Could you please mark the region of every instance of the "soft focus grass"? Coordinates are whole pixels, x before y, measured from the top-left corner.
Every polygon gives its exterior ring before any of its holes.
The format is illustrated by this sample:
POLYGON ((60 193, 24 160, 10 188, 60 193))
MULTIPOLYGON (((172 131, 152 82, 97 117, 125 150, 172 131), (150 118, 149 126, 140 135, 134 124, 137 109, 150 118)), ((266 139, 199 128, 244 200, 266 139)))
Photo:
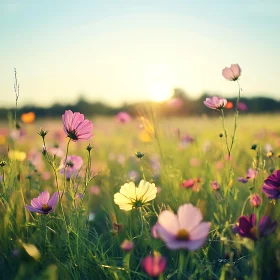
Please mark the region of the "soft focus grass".
MULTIPOLYGON (((154 128, 156 136, 149 143, 142 142, 139 137, 141 121, 135 120, 127 124, 121 124, 111 118, 97 118, 93 120, 94 128, 94 136, 92 140, 91 164, 94 177, 89 183, 85 175, 88 154, 86 150, 87 142, 70 143, 69 155, 81 155, 84 160, 84 166, 78 179, 67 183, 67 193, 62 200, 65 216, 64 220, 61 206, 57 205, 56 210, 51 215, 43 216, 30 214, 24 207, 43 190, 47 190, 52 194, 56 189, 54 172, 43 156, 39 155, 38 164, 32 165, 27 159, 22 162, 8 159, 7 154, 8 148, 28 152, 32 151, 40 153, 42 148, 42 139, 37 133, 41 127, 49 131, 46 137, 47 148, 57 144, 65 151, 67 140, 60 120, 37 120, 34 124, 21 125, 26 134, 12 141, 7 135, 0 146, 1 160, 7 161, 7 165, 0 167, 0 173, 4 178, 1 185, 0 215, 3 223, 0 229, 0 279, 149 279, 140 266, 141 258, 156 251, 165 256, 168 261, 163 279, 259 279, 279 277, 280 256, 279 231, 267 238, 255 244, 249 240, 240 238, 232 233, 232 228, 242 213, 248 215, 255 213, 259 216, 266 214, 275 219, 279 218, 279 202, 271 203, 261 192, 262 181, 274 170, 279 169, 280 135, 280 115, 239 115, 238 128, 231 159, 227 160, 224 137, 219 137, 221 130, 221 121, 217 112, 217 118, 198 117, 161 119, 148 117, 154 128), (153 239, 150 232, 152 226, 156 223, 158 214, 164 209, 171 209, 176 212, 179 206, 185 203, 192 203, 201 209, 205 221, 211 221, 211 230, 207 242, 200 250, 193 252, 168 250, 162 241, 153 239), (133 170, 137 172, 136 185, 144 176, 147 181, 154 182, 161 190, 154 201, 143 212, 143 233, 140 237, 141 228, 141 219, 138 211, 125 212, 120 210, 113 200, 113 196, 123 184, 131 180, 129 173, 133 170), (198 191, 180 188, 181 181, 191 178, 200 178, 198 191), (259 173, 256 179, 244 184, 237 181, 237 177, 244 177, 249 168, 257 168, 259 173), (255 209, 247 202, 251 193, 259 193, 264 201, 259 209, 255 209), (120 245, 124 239, 133 239, 136 248, 128 255, 120 250, 120 245), (195 141, 184 147, 180 146, 180 137, 186 133, 194 137, 195 141), (216 192, 211 189, 210 182, 216 180, 222 185, 220 191, 216 192), (272 157, 266 156, 265 144, 271 144, 274 153, 272 157), (82 200, 74 196, 85 188, 87 190, 82 200), (93 194, 90 190, 92 186, 99 186, 100 194, 93 194), (146 155, 140 160, 133 155, 139 150, 146 155), (115 231, 113 223, 121 224, 123 228, 119 233, 115 231), (43 174, 46 170, 52 176, 47 180, 43 180, 43 174), (158 161, 160 165, 159 172, 153 169, 153 163, 158 161), (89 213, 94 213, 95 217, 93 221, 88 221, 89 213), (252 144, 258 144, 256 151, 251 149, 252 144)), ((226 127, 230 137, 233 125, 233 116, 226 117, 226 127)), ((63 190, 63 175, 58 172, 59 189, 63 190)), ((1 129, 9 126, 5 123, 1 123, 1 129)))

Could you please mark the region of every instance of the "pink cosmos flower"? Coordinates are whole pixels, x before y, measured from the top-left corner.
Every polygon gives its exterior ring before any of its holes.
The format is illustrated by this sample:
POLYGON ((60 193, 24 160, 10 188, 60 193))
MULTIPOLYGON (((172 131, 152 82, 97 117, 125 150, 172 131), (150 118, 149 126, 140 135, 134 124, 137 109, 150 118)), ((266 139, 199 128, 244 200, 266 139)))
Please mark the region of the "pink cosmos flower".
POLYGON ((48 191, 43 191, 37 198, 33 198, 31 201, 31 206, 27 205, 25 206, 27 210, 28 210, 31 212, 36 212, 42 214, 48 214, 52 212, 53 212, 58 200, 58 194, 59 193, 55 192, 54 193, 50 199, 50 195, 48 191))
POLYGON ((129 252, 133 250, 134 246, 134 243, 133 242, 126 239, 122 242, 121 247, 121 249, 125 252, 129 252))
POLYGON ((220 186, 218 182, 216 181, 212 181, 211 184, 210 183, 212 189, 216 191, 220 189, 220 186))
POLYGON ((165 243, 168 248, 174 250, 180 249, 197 250, 202 246, 206 239, 208 235, 210 227, 210 222, 202 222, 202 215, 200 210, 196 207, 191 204, 184 204, 179 207, 177 215, 170 211, 166 210, 160 213, 158 219, 158 223, 156 226, 156 230, 159 236, 165 243))
POLYGON ((167 103, 169 107, 172 107, 177 109, 181 107, 183 104, 184 103, 182 99, 180 98, 171 98, 167 103))
POLYGON ((256 194, 252 194, 250 198, 250 204, 254 207, 259 207, 261 204, 262 200, 259 194, 255 193, 256 194))
POLYGON ((78 112, 73 113, 71 110, 66 110, 64 114, 62 115, 62 119, 65 133, 66 133, 69 138, 74 141, 82 140, 86 140, 90 139, 93 135, 92 133, 93 125, 89 120, 85 119, 84 120, 84 115, 78 112))
POLYGON ((224 77, 226 79, 230 81, 236 81, 239 77, 241 74, 241 69, 239 65, 237 64, 231 64, 231 67, 229 68, 227 67, 222 70, 222 74, 224 77))
POLYGON ((117 120, 122 123, 127 123, 131 120, 131 116, 126 112, 119 112, 116 116, 117 120))
POLYGON ((248 106, 243 102, 239 102, 237 106, 238 110, 243 111, 247 111, 248 110, 248 106))
POLYGON ((208 108, 219 110, 223 108, 227 104, 227 100, 221 97, 214 96, 212 97, 206 98, 206 100, 204 102, 205 106, 210 107, 208 108))
POLYGON ((142 267, 147 274, 151 277, 157 277, 164 272, 166 265, 167 262, 165 258, 159 255, 148 255, 143 259, 141 263, 142 267))
POLYGON ((71 176, 76 176, 81 168, 83 164, 83 159, 79 156, 71 155, 73 156, 67 156, 67 159, 64 158, 62 161, 60 171, 61 174, 64 174, 64 168, 66 165, 66 178, 69 179, 70 179, 71 176))
POLYGON ((253 179, 257 177, 258 172, 252 168, 249 168, 246 176, 247 179, 253 179))

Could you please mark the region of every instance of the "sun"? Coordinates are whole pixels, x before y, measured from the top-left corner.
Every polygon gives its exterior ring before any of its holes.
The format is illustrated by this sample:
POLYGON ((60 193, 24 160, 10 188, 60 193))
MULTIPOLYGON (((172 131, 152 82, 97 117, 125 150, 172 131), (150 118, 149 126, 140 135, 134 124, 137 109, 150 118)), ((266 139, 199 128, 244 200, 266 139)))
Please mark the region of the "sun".
POLYGON ((149 94, 152 100, 157 102, 161 102, 170 98, 172 94, 172 90, 171 88, 166 82, 162 81, 160 82, 154 82, 154 83, 150 85, 149 94))
POLYGON ((174 87, 173 78, 172 73, 169 68, 168 65, 160 64, 153 64, 155 65, 150 65, 147 68, 145 75, 146 81, 146 87, 148 95, 150 99, 157 102, 161 102, 168 99, 172 96, 172 91, 174 87))

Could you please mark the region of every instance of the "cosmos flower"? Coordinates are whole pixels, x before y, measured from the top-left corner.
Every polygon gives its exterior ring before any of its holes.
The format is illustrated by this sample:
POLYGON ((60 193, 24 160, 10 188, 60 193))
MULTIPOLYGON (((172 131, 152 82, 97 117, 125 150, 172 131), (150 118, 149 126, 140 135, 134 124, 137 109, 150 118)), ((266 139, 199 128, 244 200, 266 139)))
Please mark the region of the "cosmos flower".
POLYGON ((31 212, 36 212, 42 214, 48 214, 52 212, 53 212, 58 200, 58 194, 59 193, 55 192, 54 193, 50 199, 50 195, 48 191, 43 191, 37 198, 33 198, 31 201, 31 206, 27 205, 25 206, 27 210, 28 210, 31 212))
POLYGON ((131 116, 126 112, 120 112, 116 115, 116 119, 121 123, 127 123, 131 120, 131 116))
POLYGON ((133 242, 126 239, 122 242, 121 247, 121 249, 125 252, 129 252, 133 250, 134 246, 134 243, 133 242))
POLYGON ((214 96, 212 97, 206 98, 206 100, 204 102, 205 106, 210 107, 208 108, 219 110, 225 107, 227 103, 227 100, 221 97, 214 96))
POLYGON ((165 257, 164 259, 164 257, 157 254, 158 255, 149 255, 144 258, 141 263, 142 267, 147 274, 151 277, 157 277, 164 272, 166 265, 167 262, 165 257))
POLYGON ((222 70, 222 74, 224 77, 226 79, 230 81, 234 81, 238 80, 238 79, 241 74, 241 69, 239 65, 237 64, 231 64, 231 67, 229 68, 227 67, 222 70))
POLYGON ((65 133, 66 133, 69 138, 74 141, 82 140, 86 140, 90 139, 93 135, 92 133, 93 125, 89 120, 85 119, 84 120, 84 115, 78 112, 73 113, 71 110, 66 110, 64 114, 62 115, 62 119, 65 133))
POLYGON ((279 199, 280 197, 280 170, 276 170, 265 180, 262 186, 262 190, 269 199, 279 199))
POLYGON ((249 168, 246 176, 247 179, 253 179, 257 177, 258 172, 252 168, 249 168))
POLYGON ((257 215, 253 214, 249 217, 247 216, 243 216, 239 217, 237 225, 233 228, 233 232, 238 234, 242 237, 245 237, 256 241, 258 238, 258 236, 261 237, 267 236, 275 231, 277 226, 277 221, 273 221, 269 218, 271 217, 265 216, 261 217, 258 227, 257 231, 256 224, 256 216, 257 215))
POLYGON ((76 176, 81 168, 83 164, 83 160, 80 156, 70 155, 72 156, 67 156, 67 159, 63 158, 60 170, 61 175, 62 174, 64 174, 64 168, 66 165, 66 178, 69 179, 70 179, 71 176, 76 176))
POLYGON ((247 111, 248 110, 248 106, 243 102, 239 102, 237 106, 237 109, 241 111, 247 111))
POLYGON ((134 182, 127 183, 122 186, 121 187, 120 192, 116 193, 114 196, 114 201, 122 210, 129 211, 133 209, 131 208, 139 208, 156 197, 157 189, 154 183, 150 183, 143 180, 141 180, 138 187, 135 186, 134 182))
POLYGON ((250 202, 253 207, 258 207, 260 206, 262 201, 260 195, 256 193, 254 194, 252 194, 250 198, 250 202))
POLYGON ((170 107, 178 109, 179 108, 183 105, 184 101, 180 98, 173 97, 175 98, 172 98, 167 101, 167 105, 170 107))
POLYGON ((218 182, 216 181, 212 181, 211 184, 210 183, 212 189, 215 190, 215 191, 220 189, 220 186, 218 182))
POLYGON ((12 150, 10 149, 8 153, 8 157, 13 160, 24 161, 26 157, 26 154, 27 153, 23 152, 16 150, 12 150))
POLYGON ((200 210, 196 207, 191 204, 184 204, 179 207, 176 215, 171 211, 165 210, 160 213, 158 218, 158 222, 156 225, 156 230, 159 236, 165 243, 168 248, 174 250, 182 249, 195 250, 199 249, 205 241, 208 235, 210 227, 210 222, 202 222, 202 215, 200 210))
POLYGON ((237 179, 239 182, 246 183, 248 182, 248 179, 242 177, 238 177, 237 179))

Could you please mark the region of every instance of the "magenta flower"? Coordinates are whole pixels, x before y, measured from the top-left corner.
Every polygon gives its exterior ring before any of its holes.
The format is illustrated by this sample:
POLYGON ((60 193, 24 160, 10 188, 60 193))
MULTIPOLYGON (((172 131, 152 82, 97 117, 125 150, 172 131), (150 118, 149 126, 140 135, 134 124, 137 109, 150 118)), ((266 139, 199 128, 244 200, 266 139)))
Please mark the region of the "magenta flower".
POLYGON ((131 120, 131 116, 126 112, 119 112, 116 116, 117 120, 122 123, 127 123, 131 120))
POLYGON ((262 200, 260 196, 258 195, 260 194, 255 193, 257 194, 252 194, 250 198, 250 204, 254 207, 259 207, 261 204, 262 200))
POLYGON ((121 249, 125 252, 129 252, 133 250, 134 246, 134 243, 133 242, 126 239, 122 242, 121 247, 121 249))
POLYGON ((224 77, 225 78, 230 81, 236 81, 238 79, 241 74, 241 69, 239 65, 237 64, 231 64, 231 67, 229 68, 227 67, 222 70, 222 74, 224 77))
POLYGON ((76 176, 81 168, 83 164, 83 159, 79 156, 71 155, 73 156, 67 156, 67 159, 63 158, 60 170, 61 175, 62 174, 64 174, 64 169, 66 166, 66 178, 69 179, 70 179, 71 176, 76 176))
POLYGON ((71 110, 66 110, 64 114, 62 115, 62 119, 65 133, 66 133, 69 138, 74 141, 82 140, 86 140, 90 139, 93 135, 92 133, 93 125, 89 120, 85 119, 84 120, 84 115, 78 112, 73 113, 71 110))
POLYGON ((243 102, 239 102, 237 106, 237 109, 241 111, 247 111, 248 109, 247 105, 243 102))
POLYGON ((205 106, 210 107, 208 108, 219 110, 223 108, 227 104, 227 100, 221 97, 214 96, 212 97, 206 98, 206 100, 204 102, 205 106))
POLYGON ((265 180, 262 186, 262 190, 269 199, 279 199, 280 197, 280 170, 276 170, 265 180))
POLYGON ((263 237, 267 236, 272 233, 275 232, 277 225, 277 221, 273 221, 269 218, 271 217, 265 216, 261 217, 258 227, 257 231, 256 224, 256 216, 257 215, 253 214, 249 217, 247 216, 243 216, 239 217, 237 225, 233 228, 233 232, 239 234, 240 236, 248 238, 256 241, 259 235, 259 237, 263 237))
POLYGON ((180 249, 197 250, 202 246, 206 239, 208 235, 210 227, 210 222, 202 222, 202 215, 200 210, 196 207, 191 204, 184 204, 184 205, 179 206, 177 216, 171 211, 165 210, 161 212, 158 218, 158 222, 156 225, 156 230, 159 236, 165 243, 168 248, 174 250, 180 249))
POLYGON ((216 191, 220 189, 220 186, 218 182, 216 181, 212 181, 211 184, 210 183, 212 189, 216 191))
POLYGON ((31 206, 27 205, 25 206, 27 210, 28 210, 31 212, 36 212, 42 214, 48 214, 52 212, 53 212, 58 200, 58 194, 59 193, 55 192, 54 193, 50 199, 50 195, 48 191, 43 191, 37 198, 33 198, 31 201, 31 206))
POLYGON ((148 255, 143 259, 141 263, 142 267, 147 274, 151 277, 157 277, 164 272, 166 265, 167 262, 165 258, 159 255, 148 255))

